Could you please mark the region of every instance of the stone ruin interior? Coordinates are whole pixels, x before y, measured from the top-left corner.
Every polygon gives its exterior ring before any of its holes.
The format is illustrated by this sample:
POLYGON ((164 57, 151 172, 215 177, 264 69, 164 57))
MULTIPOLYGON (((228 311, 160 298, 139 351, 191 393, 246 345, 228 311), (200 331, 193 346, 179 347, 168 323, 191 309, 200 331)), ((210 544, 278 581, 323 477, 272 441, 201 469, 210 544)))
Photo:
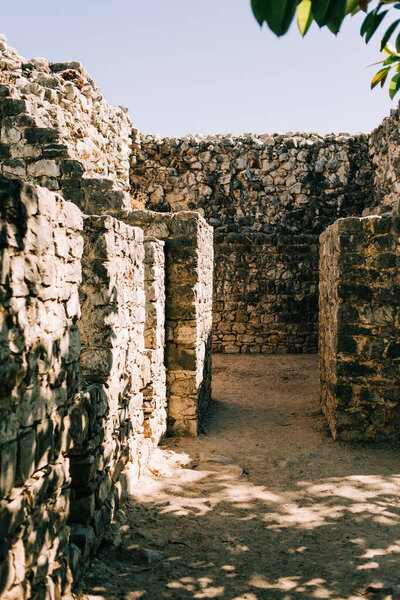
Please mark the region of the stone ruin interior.
POLYGON ((3 600, 56 599, 67 593, 80 569, 96 549, 126 489, 143 473, 154 448, 165 435, 196 436, 211 399, 211 352, 233 354, 319 353, 321 404, 334 439, 350 441, 398 440, 400 432, 400 323, 400 219, 396 202, 400 184, 399 110, 395 109, 371 135, 255 134, 164 138, 142 134, 133 126, 125 108, 109 106, 80 62, 52 63, 42 58, 25 60, 0 37, 0 381, 0 595, 3 600))

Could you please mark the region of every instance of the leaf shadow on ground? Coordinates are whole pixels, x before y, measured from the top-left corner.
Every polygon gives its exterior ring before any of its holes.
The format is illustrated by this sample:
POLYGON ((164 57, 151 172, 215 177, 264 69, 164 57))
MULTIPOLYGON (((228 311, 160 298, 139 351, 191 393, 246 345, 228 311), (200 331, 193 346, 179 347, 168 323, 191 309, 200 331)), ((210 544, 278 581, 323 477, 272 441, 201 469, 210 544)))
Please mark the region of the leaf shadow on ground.
POLYGON ((291 487, 279 485, 269 488, 252 481, 234 464, 201 463, 194 469, 182 468, 173 475, 154 472, 123 508, 114 526, 123 531, 120 544, 105 547, 93 564, 86 590, 96 599, 173 598, 191 599, 214 598, 241 600, 275 599, 282 600, 317 598, 351 599, 360 598, 400 598, 400 577, 398 573, 400 546, 400 474, 365 473, 361 465, 349 465, 345 475, 293 481, 291 487), (158 558, 137 564, 137 546, 163 552, 158 558), (100 586, 96 573, 99 568, 102 574, 100 586))

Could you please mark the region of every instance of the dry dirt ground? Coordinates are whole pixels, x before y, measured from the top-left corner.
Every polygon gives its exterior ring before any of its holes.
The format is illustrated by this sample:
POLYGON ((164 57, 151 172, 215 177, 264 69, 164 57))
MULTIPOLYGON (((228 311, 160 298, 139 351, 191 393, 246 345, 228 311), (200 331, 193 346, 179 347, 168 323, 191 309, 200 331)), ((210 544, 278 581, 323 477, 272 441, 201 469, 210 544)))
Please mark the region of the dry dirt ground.
POLYGON ((257 600, 332 599, 337 600, 400 599, 400 455, 398 446, 384 447, 341 444, 331 439, 318 407, 317 360, 315 356, 236 356, 216 355, 214 361, 213 406, 205 434, 196 439, 169 439, 156 454, 150 468, 109 529, 106 541, 86 576, 81 597, 85 600, 190 599, 257 600))

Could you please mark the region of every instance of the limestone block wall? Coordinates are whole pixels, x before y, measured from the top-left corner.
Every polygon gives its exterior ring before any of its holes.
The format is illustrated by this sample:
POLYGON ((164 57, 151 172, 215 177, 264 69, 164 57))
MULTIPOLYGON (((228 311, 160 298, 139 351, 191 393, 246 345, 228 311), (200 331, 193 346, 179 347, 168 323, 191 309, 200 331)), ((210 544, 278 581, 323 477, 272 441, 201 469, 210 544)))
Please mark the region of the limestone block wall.
POLYGON ((1 386, 0 409, 0 594, 2 598, 30 598, 36 592, 41 599, 47 588, 50 597, 58 597, 69 585, 68 546, 69 541, 70 481, 68 453, 74 443, 81 376, 79 364, 80 344, 77 324, 80 314, 78 290, 81 279, 82 231, 82 216, 77 207, 44 189, 39 189, 0 177, 0 336, 0 376, 1 386))
POLYGON ((213 246, 212 229, 197 212, 188 212, 164 214, 137 210, 114 212, 116 217, 126 223, 142 228, 146 235, 155 237, 165 242, 165 255, 166 311, 165 315, 166 341, 165 345, 167 377, 168 429, 171 434, 196 435, 211 398, 211 342, 213 278, 213 246))
POLYGON ((340 219, 321 235, 320 276, 320 373, 322 406, 334 438, 345 440, 365 440, 398 439, 400 435, 400 395, 398 385, 400 370, 399 317, 399 291, 400 222, 398 217, 376 217, 340 219))
POLYGON ((215 228, 214 349, 220 352, 315 352, 317 344, 318 260, 317 255, 318 235, 339 217, 360 214, 372 200, 372 168, 369 157, 368 136, 297 134, 278 135, 204 136, 177 138, 163 138, 139 134, 134 130, 131 163, 131 192, 148 193, 147 209, 163 211, 197 210, 215 228))

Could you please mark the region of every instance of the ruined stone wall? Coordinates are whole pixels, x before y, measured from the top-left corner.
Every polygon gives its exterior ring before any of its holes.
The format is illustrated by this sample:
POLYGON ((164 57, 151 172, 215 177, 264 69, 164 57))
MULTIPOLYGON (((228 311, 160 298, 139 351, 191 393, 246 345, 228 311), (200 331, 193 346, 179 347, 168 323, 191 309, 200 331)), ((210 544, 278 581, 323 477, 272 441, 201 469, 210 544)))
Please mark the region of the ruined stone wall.
POLYGON ((112 107, 103 99, 99 90, 81 64, 76 62, 52 63, 43 58, 27 60, 19 56, 15 50, 0 41, 0 91, 3 120, 0 139, 6 160, 2 167, 2 173, 33 181, 51 189, 59 189, 59 176, 68 176, 67 167, 62 164, 65 157, 83 162, 89 176, 110 177, 118 187, 127 190, 129 186, 129 166, 131 123, 124 107, 112 107))
POLYGON ((80 313, 78 290, 81 279, 82 229, 82 215, 76 207, 47 191, 0 178, 0 265, 1 269, 0 296, 1 347, 0 370, 1 391, 0 412, 0 595, 10 589, 10 598, 31 598, 30 592, 47 589, 55 597, 68 586, 68 554, 70 498, 70 481, 68 453, 73 445, 81 378, 79 363, 80 345, 77 323, 80 313))
POLYGON ((93 197, 100 206, 113 208, 115 204, 128 208, 135 203, 129 193, 129 158, 131 151, 131 124, 125 108, 108 105, 91 79, 80 63, 51 63, 43 58, 26 60, 0 40, 0 172, 7 176, 29 181, 56 191, 61 191, 65 199, 73 201, 84 211, 86 199, 93 197))
POLYGON ((149 362, 150 378, 143 390, 144 402, 144 425, 145 435, 155 444, 166 434, 167 426, 167 403, 166 380, 165 355, 164 351, 165 341, 165 243, 157 238, 147 237, 145 241, 144 283, 145 287, 146 307, 144 341, 146 358, 149 362))
POLYGON ((318 237, 325 227, 340 217, 360 214, 371 198, 372 169, 368 158, 368 136, 329 135, 323 136, 308 134, 187 137, 182 139, 148 136, 134 132, 131 165, 131 192, 148 193, 147 209, 164 211, 197 210, 215 229, 214 326, 214 350, 225 352, 311 352, 316 350, 317 339, 318 237))
POLYGON ((374 206, 379 208, 382 213, 385 210, 390 211, 393 207, 398 205, 398 195, 400 191, 400 132, 399 128, 400 122, 399 109, 397 108, 392 110, 389 116, 383 120, 382 124, 371 133, 370 138, 370 156, 374 169, 374 206))
POLYGON ((74 205, 48 190, 0 176, 0 329, 1 333, 0 378, 2 385, 0 408, 0 595, 5 600, 58 597, 69 589, 74 576, 78 574, 100 542, 126 487, 134 482, 146 466, 151 452, 167 429, 164 346, 164 242, 155 239, 144 241, 143 231, 108 216, 86 216, 74 205))
POLYGON ((212 317, 213 275, 213 244, 212 229, 197 212, 185 212, 166 214, 135 210, 137 211, 117 211, 113 214, 120 220, 143 229, 145 234, 165 241, 165 276, 166 280, 165 321, 166 334, 165 345, 165 355, 168 409, 168 429, 171 434, 196 435, 201 428, 202 421, 211 399, 211 339, 212 317))
POLYGON ((320 373, 322 406, 334 438, 345 440, 363 440, 398 439, 400 435, 400 396, 398 385, 400 364, 399 323, 399 292, 400 222, 398 217, 376 217, 340 219, 321 235, 320 281, 320 373))
POLYGON ((82 263, 83 277, 80 293, 82 316, 79 322, 82 346, 81 365, 87 393, 87 427, 80 444, 75 446, 70 458, 73 490, 70 519, 75 525, 71 539, 87 554, 91 545, 97 546, 112 515, 119 496, 119 476, 129 461, 131 471, 139 475, 141 469, 145 467, 153 442, 145 437, 143 427, 144 415, 142 390, 148 383, 150 373, 149 362, 144 353, 145 296, 144 291, 144 251, 143 232, 109 217, 85 217, 83 235, 85 246, 82 263))

